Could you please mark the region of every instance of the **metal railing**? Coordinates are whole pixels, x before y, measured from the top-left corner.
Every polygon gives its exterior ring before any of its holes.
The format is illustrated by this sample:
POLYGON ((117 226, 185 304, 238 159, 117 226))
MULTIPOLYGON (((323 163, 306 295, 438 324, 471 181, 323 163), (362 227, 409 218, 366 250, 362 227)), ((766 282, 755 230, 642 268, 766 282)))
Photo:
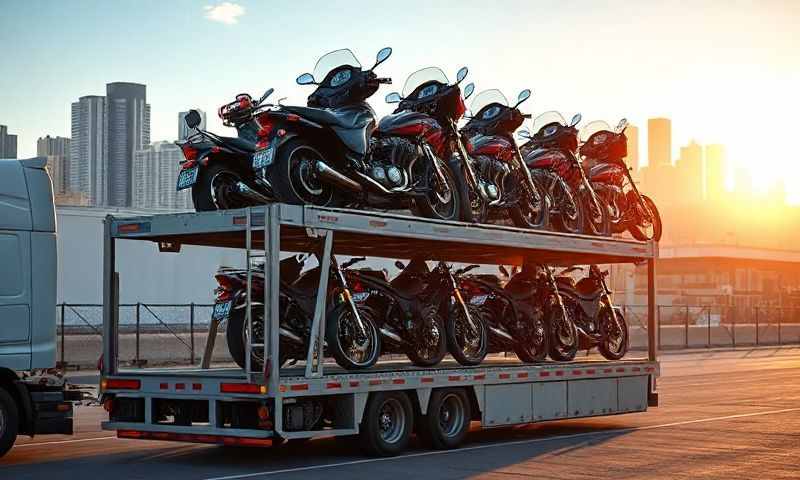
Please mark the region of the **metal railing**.
MULTIPOLYGON (((800 344, 800 307, 756 307, 677 305, 658 305, 656 310, 658 330, 658 345, 661 350, 674 349, 800 344)), ((120 336, 120 360, 136 366, 173 364, 180 365, 197 365, 207 335, 213 304, 140 303, 120 304, 119 332, 120 336)), ((94 367, 102 352, 102 304, 58 304, 58 357, 60 366, 94 367)), ((647 349, 647 305, 620 305, 629 326, 632 350, 647 349)), ((217 347, 218 357, 226 357, 227 351, 222 347, 217 347)), ((224 323, 217 334, 224 335, 224 323)))

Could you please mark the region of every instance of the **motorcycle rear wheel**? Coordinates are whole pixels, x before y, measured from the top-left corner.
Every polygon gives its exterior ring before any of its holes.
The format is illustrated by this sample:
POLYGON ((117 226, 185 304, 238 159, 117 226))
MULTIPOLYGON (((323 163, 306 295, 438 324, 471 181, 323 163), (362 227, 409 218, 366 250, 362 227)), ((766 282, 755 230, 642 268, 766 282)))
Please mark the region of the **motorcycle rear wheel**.
POLYGON ((318 148, 303 138, 296 138, 279 147, 274 164, 267 169, 267 178, 278 200, 285 203, 300 205, 309 204, 320 206, 336 206, 338 199, 335 187, 325 182, 318 176, 316 168, 316 161, 324 162, 325 158, 318 148))
POLYGON ((607 308, 601 313, 600 324, 601 341, 598 345, 598 349, 603 357, 610 360, 618 360, 624 357, 628 350, 629 342, 628 326, 623 316, 620 312, 616 312, 618 326, 614 322, 610 312, 607 308))
POLYGON ((446 182, 447 191, 443 190, 436 182, 438 182, 435 172, 431 172, 432 185, 424 198, 414 200, 411 204, 411 210, 414 215, 434 219, 458 221, 463 215, 464 202, 462 196, 463 190, 462 186, 465 181, 459 167, 455 168, 451 165, 441 163, 442 171, 446 182))
POLYGON ((555 305, 549 308, 546 315, 548 328, 551 335, 549 349, 549 354, 552 359, 558 361, 570 361, 574 359, 577 353, 579 344, 578 331, 573 319, 569 315, 565 319, 559 306, 555 305))
POLYGON ((196 212, 222 210, 246 207, 249 204, 236 194, 234 190, 236 184, 241 180, 241 176, 238 172, 226 165, 220 163, 212 162, 206 167, 201 168, 197 181, 192 187, 192 199, 196 212))
POLYGON ((450 310, 447 320, 446 330, 448 349, 450 353, 459 364, 469 366, 480 364, 485 357, 488 351, 487 328, 481 309, 474 305, 468 304, 466 310, 479 332, 470 332, 466 318, 460 308, 453 306, 450 310))
POLYGON ((649 228, 644 225, 642 219, 637 219, 637 223, 629 225, 629 231, 636 240, 645 241, 651 240, 660 241, 662 234, 662 223, 660 215, 654 201, 649 197, 643 194, 642 199, 652 215, 652 221, 650 225, 651 230, 646 229, 649 228))
POLYGON ((348 304, 340 304, 330 312, 326 324, 326 332, 328 348, 339 366, 348 370, 364 369, 373 366, 377 361, 380 355, 380 337, 373 316, 373 311, 368 308, 359 308, 358 313, 366 331, 366 337, 361 339, 360 346, 357 341, 359 336, 356 332, 355 320, 348 304))

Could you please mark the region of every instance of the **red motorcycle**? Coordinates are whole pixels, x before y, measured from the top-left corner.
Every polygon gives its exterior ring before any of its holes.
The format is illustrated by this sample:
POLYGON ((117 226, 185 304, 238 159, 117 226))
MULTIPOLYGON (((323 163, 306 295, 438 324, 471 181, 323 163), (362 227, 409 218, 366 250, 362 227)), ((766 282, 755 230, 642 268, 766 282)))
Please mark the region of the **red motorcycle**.
POLYGON ((595 192, 585 174, 578 156, 578 131, 576 127, 582 117, 576 113, 569 125, 557 111, 545 112, 533 121, 533 135, 526 130, 520 131, 520 136, 529 140, 520 147, 526 163, 534 179, 542 184, 552 200, 551 214, 558 230, 570 233, 584 233, 607 236, 611 233, 607 206, 595 192))
POLYGON ((662 235, 662 222, 657 208, 653 200, 639 191, 624 160, 627 155, 626 119, 622 119, 614 130, 604 121, 593 121, 580 131, 580 154, 583 158, 587 176, 595 192, 608 205, 612 233, 621 233, 627 230, 638 240, 652 240, 659 241, 662 235))

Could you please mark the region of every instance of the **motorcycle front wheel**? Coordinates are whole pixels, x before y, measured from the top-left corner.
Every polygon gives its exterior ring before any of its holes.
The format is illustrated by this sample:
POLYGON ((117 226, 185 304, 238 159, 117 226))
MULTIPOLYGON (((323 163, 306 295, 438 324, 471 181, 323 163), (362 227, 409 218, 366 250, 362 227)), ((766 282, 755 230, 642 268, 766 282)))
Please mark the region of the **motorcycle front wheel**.
POLYGON ((550 341, 549 336, 549 331, 544 316, 532 313, 524 316, 520 321, 520 325, 515 330, 514 335, 515 337, 514 350, 519 359, 524 362, 529 363, 539 362, 545 359, 548 353, 550 341))
POLYGON ((600 325, 601 340, 598 346, 598 349, 603 357, 610 360, 618 360, 624 357, 627 352, 629 344, 629 337, 627 324, 623 316, 620 312, 615 312, 617 321, 616 322, 607 307, 601 314, 600 325))
POLYGON ((453 166, 442 163, 441 167, 445 184, 441 184, 435 172, 431 171, 431 178, 429 190, 425 194, 424 198, 416 199, 412 202, 411 208, 413 215, 435 219, 459 221, 462 216, 463 203, 461 186, 465 181, 459 168, 453 168, 453 166))
POLYGON ((580 195, 580 206, 583 210, 584 226, 584 233, 597 236, 610 236, 611 232, 609 213, 605 203, 601 198, 596 197, 598 205, 596 207, 590 193, 584 190, 580 195))
POLYGON ((344 303, 334 308, 328 316, 326 327, 326 332, 328 348, 339 366, 348 370, 362 369, 371 367, 377 362, 380 355, 380 337, 375 322, 373 310, 367 307, 359 308, 358 313, 366 332, 359 332, 355 317, 348 304, 344 303))
MULTIPOLYGON (((534 183, 535 192, 530 192, 527 187, 523 188, 521 184, 518 188, 521 190, 517 205, 509 209, 509 214, 515 226, 522 228, 535 229, 543 229, 547 228, 549 221, 550 200, 544 189, 534 183)), ((524 179, 518 179, 521 183, 524 179)))
POLYGON ((643 194, 642 199, 649 211, 650 220, 646 219, 642 213, 636 215, 636 224, 629 225, 629 231, 635 239, 642 241, 654 240, 658 243, 662 235, 662 223, 660 215, 654 201, 649 197, 643 194))
POLYGON ((557 304, 547 310, 547 326, 550 333, 550 337, 549 354, 552 359, 558 361, 570 361, 574 359, 577 353, 579 344, 578 331, 573 319, 569 315, 569 313, 565 316, 563 311, 557 304))
POLYGON ((447 344, 444 325, 437 312, 436 306, 426 305, 421 308, 422 318, 414 320, 414 324, 407 331, 407 345, 406 354, 414 365, 424 367, 431 367, 441 362, 447 352, 447 344))
POLYGON ((462 309, 455 305, 451 307, 448 317, 446 329, 449 351, 459 364, 467 366, 478 365, 483 361, 488 351, 487 330, 481 309, 474 305, 468 304, 466 307, 476 331, 471 329, 462 309))

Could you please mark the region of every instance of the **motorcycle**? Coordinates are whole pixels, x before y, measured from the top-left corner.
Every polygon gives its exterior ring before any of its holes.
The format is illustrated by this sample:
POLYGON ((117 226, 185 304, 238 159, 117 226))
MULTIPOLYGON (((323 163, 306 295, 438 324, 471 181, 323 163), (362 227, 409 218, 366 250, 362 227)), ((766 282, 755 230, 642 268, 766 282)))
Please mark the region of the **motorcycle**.
POLYGON ((487 90, 477 95, 471 105, 472 116, 461 130, 462 135, 466 138, 467 149, 475 164, 475 172, 479 182, 478 186, 489 202, 479 202, 477 211, 473 211, 473 220, 484 224, 491 217, 497 217, 499 212, 505 212, 516 226, 523 228, 547 228, 549 216, 549 200, 539 185, 534 182, 530 172, 523 161, 520 151, 513 137, 513 133, 530 115, 521 113, 518 106, 531 96, 531 91, 526 89, 519 93, 516 105, 510 106, 504 95, 498 90, 487 90))
POLYGON ((465 304, 456 287, 456 276, 463 272, 452 273, 449 267, 441 262, 431 271, 424 259, 418 257, 413 259, 406 265, 398 261, 395 265, 402 271, 389 282, 385 273, 368 269, 348 271, 348 281, 353 287, 353 297, 360 309, 374 311, 374 317, 384 319, 379 327, 385 352, 406 354, 414 365, 428 367, 438 364, 449 350, 459 363, 466 365, 480 364, 486 354, 486 332, 480 317, 474 309, 465 304))
MULTIPOLYGON (((338 365, 348 370, 368 368, 376 363, 380 354, 380 338, 377 332, 376 321, 368 311, 360 311, 353 301, 344 273, 349 265, 345 263, 341 267, 333 256, 331 262, 331 283, 326 298, 327 309, 325 342, 328 353, 333 355, 338 365)), ((311 330, 321 269, 317 267, 301 272, 307 259, 301 256, 293 256, 280 261, 279 315, 280 319, 279 336, 279 364, 283 366, 290 361, 305 360, 312 335, 311 330)), ((231 356, 240 367, 246 368, 246 347, 249 335, 246 318, 247 292, 247 270, 221 267, 215 275, 218 285, 215 291, 216 299, 211 319, 221 322, 227 320, 226 339, 231 356)), ((264 277, 263 264, 252 273, 251 296, 252 336, 254 344, 264 344, 264 303, 258 299, 264 299, 264 277)), ((256 369, 262 369, 264 359, 257 348, 252 350, 251 365, 256 369)))
POLYGON ((662 224, 658 210, 653 200, 639 191, 624 160, 627 154, 626 119, 622 119, 614 130, 605 121, 593 121, 580 130, 580 154, 584 159, 586 172, 593 189, 609 207, 611 229, 613 233, 621 233, 628 229, 634 238, 641 241, 652 240, 659 241, 662 234, 662 224))
POLYGON ((594 191, 585 174, 576 153, 578 146, 578 132, 575 126, 580 122, 581 114, 576 114, 568 124, 558 112, 546 112, 536 118, 533 123, 534 135, 524 129, 518 134, 528 141, 520 148, 534 179, 542 185, 551 198, 555 223, 558 230, 570 233, 588 233, 594 235, 610 235, 610 228, 607 207, 594 191))
POLYGON ((589 270, 589 275, 581 279, 576 283, 568 274, 577 271, 583 271, 583 267, 571 267, 559 273, 557 281, 565 308, 572 317, 577 327, 580 340, 579 348, 588 350, 596 346, 604 358, 611 360, 619 360, 627 353, 629 341, 628 327, 621 310, 613 305, 611 298, 611 293, 604 281, 609 272, 603 272, 595 265, 590 265, 589 270))
POLYGON ((274 201, 272 189, 263 179, 254 174, 250 166, 250 159, 258 147, 258 134, 262 127, 262 116, 257 115, 258 110, 267 106, 264 102, 274 92, 270 87, 260 99, 255 100, 248 94, 238 94, 235 101, 220 107, 218 113, 225 126, 234 127, 237 131, 237 137, 224 137, 199 128, 201 117, 198 111, 191 109, 185 118, 186 125, 195 132, 185 140, 176 142, 182 150, 185 160, 181 161, 176 190, 192 189, 192 199, 196 211, 205 211, 238 208, 274 201))
POLYGON ((308 98, 308 107, 284 106, 269 113, 272 119, 262 138, 265 146, 254 153, 253 169, 261 170, 280 200, 287 203, 396 209, 410 208, 416 215, 442 219, 459 219, 457 179, 444 162, 425 149, 421 131, 394 131, 382 123, 377 125, 375 111, 364 101, 376 92, 380 84, 392 83, 390 78, 378 78, 373 70, 391 55, 391 47, 379 51, 373 68, 364 71, 350 50, 338 50, 321 57, 312 73, 301 74, 297 79, 299 85, 317 85, 316 89, 308 98))

